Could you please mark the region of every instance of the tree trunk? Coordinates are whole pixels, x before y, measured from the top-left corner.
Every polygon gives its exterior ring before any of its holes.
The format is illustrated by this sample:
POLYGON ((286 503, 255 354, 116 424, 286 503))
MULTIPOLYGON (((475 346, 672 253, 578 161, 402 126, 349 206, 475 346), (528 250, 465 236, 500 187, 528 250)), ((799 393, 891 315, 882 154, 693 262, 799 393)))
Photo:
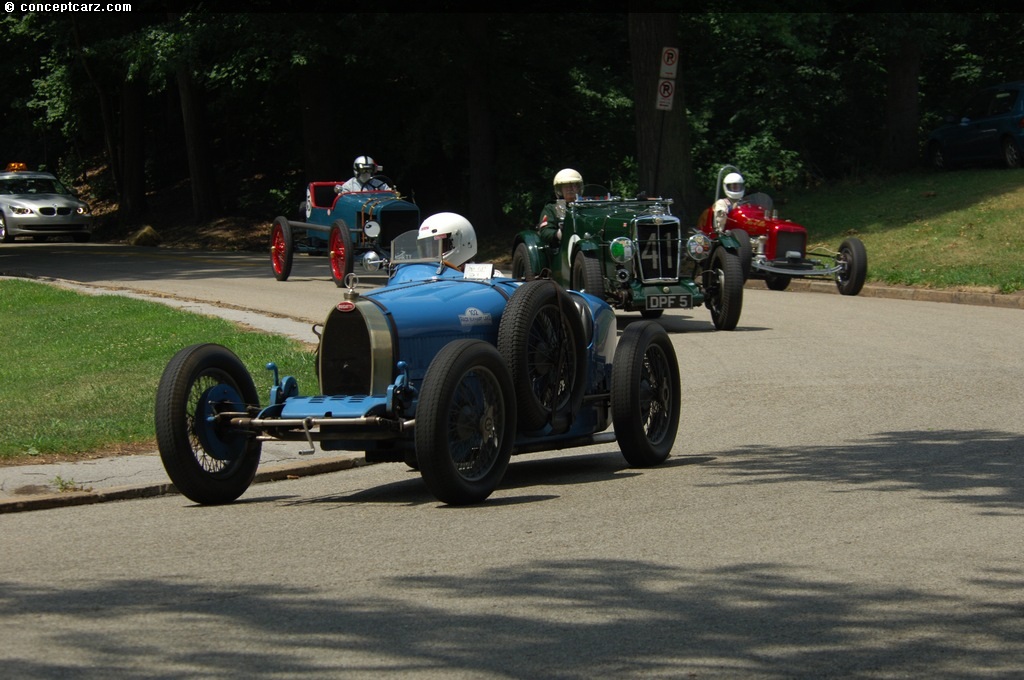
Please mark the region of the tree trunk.
POLYGON ((887 170, 902 171, 914 168, 920 162, 917 128, 919 118, 918 85, 922 59, 922 48, 917 40, 906 40, 888 53, 886 61, 887 70, 886 93, 886 132, 882 154, 883 163, 887 170))
POLYGON ((197 223, 206 221, 219 214, 220 205, 212 166, 209 161, 208 144, 204 126, 205 121, 200 95, 193 81, 188 66, 180 66, 177 71, 177 79, 182 110, 185 144, 188 161, 194 217, 197 223))
POLYGON ((629 38, 634 88, 634 101, 636 116, 639 191, 655 196, 670 197, 676 201, 676 213, 694 222, 702 200, 692 168, 690 137, 682 84, 682 64, 678 66, 676 75, 670 86, 674 86, 670 110, 659 109, 662 81, 660 74, 663 48, 670 47, 678 48, 680 44, 678 15, 665 13, 630 13, 628 21, 629 38))
POLYGON ((122 180, 118 216, 119 221, 124 225, 132 225, 138 223, 145 211, 145 192, 146 188, 145 171, 145 128, 144 124, 145 90, 140 82, 126 80, 122 86, 121 97, 121 151, 119 167, 122 180))

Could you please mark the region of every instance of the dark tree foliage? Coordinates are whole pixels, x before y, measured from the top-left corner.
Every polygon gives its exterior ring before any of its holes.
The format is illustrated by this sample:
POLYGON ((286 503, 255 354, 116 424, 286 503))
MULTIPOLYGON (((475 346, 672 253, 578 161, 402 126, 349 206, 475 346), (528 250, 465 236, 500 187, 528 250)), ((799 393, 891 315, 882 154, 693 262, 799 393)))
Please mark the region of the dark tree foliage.
POLYGON ((698 203, 713 195, 717 170, 725 162, 742 166, 752 184, 769 187, 807 185, 855 174, 898 171, 914 166, 924 134, 979 85, 1023 78, 1019 65, 1024 22, 1022 14, 689 13, 660 15, 665 22, 631 22, 625 13, 546 14, 514 13, 280 13, 280 4, 256 0, 244 11, 225 11, 210 3, 182 3, 169 14, 158 3, 143 0, 131 14, 11 14, 0 17, 0 44, 7 66, 0 74, 0 164, 15 160, 57 171, 67 180, 88 178, 92 196, 117 200, 123 225, 146 219, 150 192, 175 186, 199 223, 219 215, 246 215, 267 220, 296 208, 307 180, 347 180, 354 156, 372 154, 403 193, 413 196, 425 214, 448 209, 469 215, 481 234, 504 233, 530 224, 551 195, 551 178, 563 166, 579 169, 586 181, 625 195, 639 190, 675 192, 681 204, 698 203), (678 84, 683 106, 670 118, 672 135, 652 135, 642 62, 674 34, 682 55, 678 84))

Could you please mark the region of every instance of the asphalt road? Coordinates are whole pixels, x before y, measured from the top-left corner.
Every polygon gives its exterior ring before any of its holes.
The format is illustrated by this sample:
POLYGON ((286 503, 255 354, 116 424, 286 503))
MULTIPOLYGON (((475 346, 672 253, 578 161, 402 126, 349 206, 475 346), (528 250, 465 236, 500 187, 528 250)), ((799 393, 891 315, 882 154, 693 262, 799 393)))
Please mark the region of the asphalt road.
MULTIPOLYGON (((1024 674, 1024 350, 1019 309, 747 289, 738 330, 713 332, 707 310, 667 314, 663 321, 679 351, 685 400, 680 434, 669 462, 654 469, 630 470, 613 445, 516 457, 501 487, 482 506, 441 507, 403 464, 386 464, 254 486, 230 507, 198 507, 172 496, 0 516, 0 669, 11 678, 323 677, 496 678, 690 677, 703 678, 1010 678, 1024 674)), ((323 261, 298 256, 292 281, 275 282, 264 257, 37 244, 0 247, 0 272, 48 276, 257 309, 267 313, 318 322, 339 296, 323 261)))

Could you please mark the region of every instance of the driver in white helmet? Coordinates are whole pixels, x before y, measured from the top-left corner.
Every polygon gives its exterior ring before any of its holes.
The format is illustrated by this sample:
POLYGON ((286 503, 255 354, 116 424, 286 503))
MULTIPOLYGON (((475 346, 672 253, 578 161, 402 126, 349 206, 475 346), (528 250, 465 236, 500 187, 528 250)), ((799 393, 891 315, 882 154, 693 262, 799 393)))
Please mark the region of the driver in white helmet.
POLYGON ((724 230, 729 212, 742 200, 745 194, 745 180, 739 172, 729 172, 723 180, 723 189, 726 196, 716 201, 713 207, 714 223, 715 230, 720 232, 724 230))
POLYGON ((386 191, 391 189, 387 183, 374 176, 383 169, 376 164, 373 158, 368 156, 358 156, 353 163, 353 177, 340 186, 339 193, 349 193, 367 191, 386 191))
POLYGON ((443 262, 451 267, 459 269, 477 254, 477 242, 474 228, 465 217, 452 212, 442 212, 430 216, 423 221, 418 231, 418 240, 423 246, 420 254, 426 256, 437 252, 437 246, 429 241, 442 241, 441 249, 443 262))
POLYGON ((566 205, 577 200, 583 189, 583 178, 579 172, 569 167, 558 172, 554 177, 553 184, 556 201, 546 205, 542 211, 537 228, 543 242, 553 246, 561 245, 562 229, 566 211, 566 205))

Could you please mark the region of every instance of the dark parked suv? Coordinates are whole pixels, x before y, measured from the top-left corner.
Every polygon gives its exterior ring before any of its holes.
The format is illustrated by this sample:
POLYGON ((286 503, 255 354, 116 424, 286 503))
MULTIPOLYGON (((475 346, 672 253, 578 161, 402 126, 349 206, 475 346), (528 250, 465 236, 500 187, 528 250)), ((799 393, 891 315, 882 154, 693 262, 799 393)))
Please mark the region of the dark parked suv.
POLYGON ((931 132, 927 140, 926 151, 929 162, 935 169, 945 169, 964 163, 997 162, 1009 168, 1021 167, 1024 144, 1024 80, 990 87, 973 94, 957 116, 947 116, 946 124, 931 132))

